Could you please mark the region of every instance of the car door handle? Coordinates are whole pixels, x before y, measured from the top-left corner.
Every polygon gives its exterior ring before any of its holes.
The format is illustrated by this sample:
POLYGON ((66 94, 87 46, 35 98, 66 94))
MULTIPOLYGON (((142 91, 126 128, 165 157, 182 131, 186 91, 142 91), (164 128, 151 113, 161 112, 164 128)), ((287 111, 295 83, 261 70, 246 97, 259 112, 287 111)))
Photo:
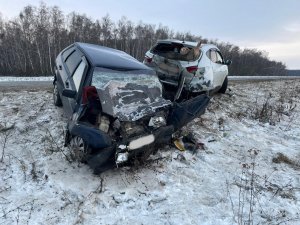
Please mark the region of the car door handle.
POLYGON ((66 88, 69 88, 69 82, 67 80, 65 83, 66 88))
POLYGON ((60 64, 59 66, 59 70, 62 70, 62 66, 60 64))

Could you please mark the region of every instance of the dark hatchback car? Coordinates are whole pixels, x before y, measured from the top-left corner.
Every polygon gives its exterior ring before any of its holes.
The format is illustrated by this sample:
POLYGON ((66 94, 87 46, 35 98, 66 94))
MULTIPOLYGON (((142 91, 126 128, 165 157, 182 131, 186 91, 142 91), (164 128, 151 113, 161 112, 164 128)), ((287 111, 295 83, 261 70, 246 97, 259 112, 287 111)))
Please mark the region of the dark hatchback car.
POLYGON ((55 70, 53 99, 56 106, 62 106, 65 113, 68 118, 67 130, 65 140, 65 145, 70 147, 77 159, 88 164, 93 168, 96 174, 111 168, 129 163, 134 159, 144 158, 150 155, 159 145, 168 143, 171 139, 174 132, 196 117, 204 112, 210 99, 205 95, 201 95, 189 100, 180 103, 172 102, 162 97, 162 86, 154 71, 129 55, 121 51, 97 45, 82 43, 75 43, 62 51, 57 57, 55 70))

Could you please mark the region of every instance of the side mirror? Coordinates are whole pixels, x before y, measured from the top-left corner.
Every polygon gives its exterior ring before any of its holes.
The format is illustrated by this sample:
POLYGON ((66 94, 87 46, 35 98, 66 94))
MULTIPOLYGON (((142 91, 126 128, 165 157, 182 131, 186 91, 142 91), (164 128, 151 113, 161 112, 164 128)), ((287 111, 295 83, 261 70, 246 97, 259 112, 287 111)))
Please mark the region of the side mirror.
POLYGON ((75 97, 77 93, 76 91, 67 89, 65 89, 62 91, 62 95, 68 98, 75 98, 75 97))
POLYGON ((226 60, 224 63, 224 64, 229 66, 230 64, 231 66, 232 62, 231 60, 226 60))

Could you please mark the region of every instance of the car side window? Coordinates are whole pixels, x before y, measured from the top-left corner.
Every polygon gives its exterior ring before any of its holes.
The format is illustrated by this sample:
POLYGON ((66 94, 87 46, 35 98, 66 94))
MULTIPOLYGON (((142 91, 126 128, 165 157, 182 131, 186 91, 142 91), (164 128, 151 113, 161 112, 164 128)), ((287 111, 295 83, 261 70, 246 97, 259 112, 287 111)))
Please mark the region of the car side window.
POLYGON ((206 53, 208 57, 212 62, 221 64, 222 62, 223 64, 223 59, 222 55, 218 51, 214 49, 211 49, 206 53))
POLYGON ((73 75, 73 79, 75 86, 77 93, 78 91, 84 74, 84 73, 86 65, 87 66, 85 61, 83 60, 82 60, 79 65, 76 69, 73 75))
POLYGON ((77 67, 81 60, 81 56, 78 51, 75 51, 69 55, 65 61, 67 67, 70 73, 70 75, 72 75, 77 67))
POLYGON ((216 63, 221 63, 219 64, 223 63, 223 58, 219 52, 217 51, 216 50, 216 55, 217 59, 216 63))
POLYGON ((210 58, 212 62, 216 63, 217 61, 217 55, 215 50, 210 50, 210 58))
POLYGON ((76 48, 72 47, 70 48, 69 48, 62 53, 63 59, 65 61, 71 53, 75 51, 75 49, 76 48))

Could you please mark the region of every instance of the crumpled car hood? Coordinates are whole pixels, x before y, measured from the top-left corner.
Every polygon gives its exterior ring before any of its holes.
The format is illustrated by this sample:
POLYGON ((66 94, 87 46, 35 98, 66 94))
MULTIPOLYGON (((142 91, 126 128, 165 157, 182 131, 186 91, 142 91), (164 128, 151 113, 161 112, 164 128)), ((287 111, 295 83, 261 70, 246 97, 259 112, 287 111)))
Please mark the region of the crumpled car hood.
POLYGON ((117 118, 121 121, 135 121, 148 115, 155 113, 157 109, 171 105, 171 101, 162 98, 161 93, 161 89, 155 86, 149 87, 145 85, 115 81, 111 81, 102 89, 96 89, 99 95, 102 108, 102 111, 107 114, 117 118))

